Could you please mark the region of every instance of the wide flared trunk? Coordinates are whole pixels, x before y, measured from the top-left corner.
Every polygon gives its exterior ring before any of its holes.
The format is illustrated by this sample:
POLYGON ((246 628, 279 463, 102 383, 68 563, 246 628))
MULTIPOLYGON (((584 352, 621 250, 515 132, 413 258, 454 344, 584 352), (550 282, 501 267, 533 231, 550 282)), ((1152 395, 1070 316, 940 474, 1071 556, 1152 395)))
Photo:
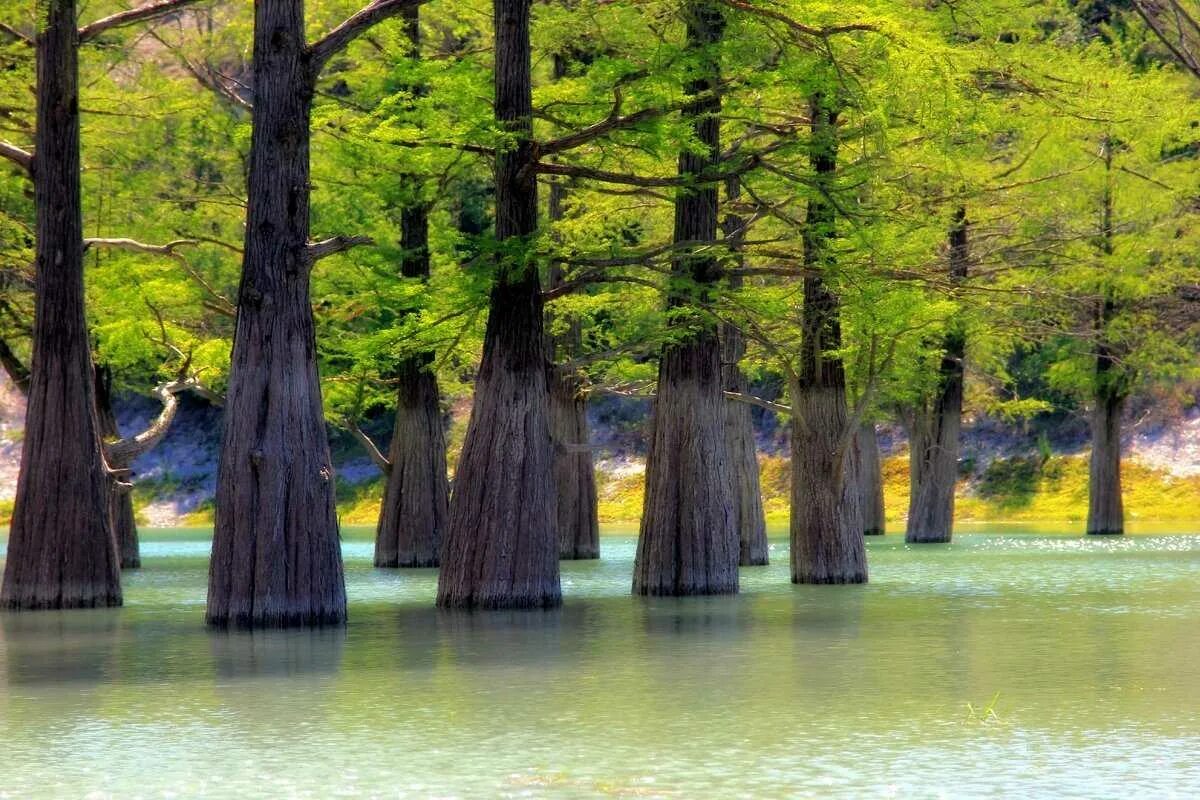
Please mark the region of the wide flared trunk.
POLYGON ((792 481, 790 526, 792 582, 827 584, 861 583, 867 581, 867 565, 853 449, 854 433, 848 413, 844 364, 836 353, 842 347, 839 300, 826 281, 826 273, 834 268, 831 241, 836 234, 836 209, 829 199, 837 163, 837 110, 827 98, 817 93, 810 102, 812 140, 810 157, 818 189, 808 201, 804 232, 806 275, 804 281, 801 348, 792 393, 791 460, 792 481))
POLYGON ((856 472, 859 490, 859 505, 863 520, 863 535, 884 535, 886 529, 881 457, 874 423, 865 421, 860 424, 855 437, 856 472))
POLYGON ((599 559, 598 501, 593 459, 586 413, 586 400, 581 380, 572 372, 555 364, 549 377, 551 432, 555 448, 555 481, 558 492, 558 512, 559 554, 562 560, 599 559))
POLYGON ((647 461, 645 499, 633 581, 634 593, 654 595, 687 595, 733 593, 738 590, 738 535, 734 524, 733 487, 724 429, 725 399, 722 395, 718 339, 711 331, 665 349, 660 359, 658 391, 654 404, 647 461))
MULTIPOLYGON (((693 311, 694 332, 664 347, 660 357, 657 394, 652 413, 643 510, 632 588, 636 594, 679 595, 736 593, 738 586, 739 537, 735 519, 732 471, 726 437, 726 404, 722 384, 720 349, 716 326, 697 309, 693 311)), ((694 95, 710 92, 720 80, 720 68, 709 49, 723 37, 724 21, 719 5, 698 1, 687 7, 687 42, 705 59, 687 92, 694 95)), ((716 186, 709 182, 679 190, 675 198, 675 243, 716 242, 718 206, 716 186)), ((704 150, 690 148, 679 155, 678 175, 696 178, 716 167, 720 152, 719 122, 720 100, 712 96, 690 103, 683 111, 704 150)), ((676 276, 702 294, 720 278, 720 267, 711 254, 692 252, 676 257, 672 269, 676 276)), ((670 304, 682 313, 692 301, 685 293, 673 294, 670 304)))
MULTIPOLYGON (((953 321, 945 339, 936 392, 923 407, 917 408, 912 417, 910 435, 910 498, 906 528, 906 543, 942 543, 951 541, 960 446, 960 435, 964 388, 965 335, 960 326, 953 321)), ((952 282, 960 282, 967 277, 968 248, 966 211, 961 208, 956 212, 949 236, 949 277, 952 282)))
POLYGON ((1124 406, 1124 396, 1119 393, 1101 393, 1095 398, 1091 416, 1092 451, 1090 457, 1089 480, 1089 506, 1086 533, 1097 535, 1124 534, 1124 516, 1121 477, 1121 422, 1124 406))
MULTIPOLYGON (((743 566, 760 566, 769 564, 769 548, 760 485, 760 479, 751 405, 734 400, 725 400, 725 432, 733 483, 733 507, 739 538, 739 564, 743 566)), ((748 394, 748 382, 739 364, 746 350, 743 335, 735 326, 727 325, 722 328, 722 387, 724 391, 740 394, 748 394)))
MULTIPOLYGON (((121 569, 140 568, 140 548, 130 486, 131 474, 120 474, 108 482, 108 508, 114 535, 117 542, 121 569)), ((107 368, 96 368, 96 399, 99 433, 104 441, 118 440, 121 436, 112 404, 111 385, 111 376, 107 368)), ((127 464, 110 464, 111 469, 129 469, 127 464)))
POLYGON ((389 452, 390 464, 376 537, 375 565, 379 567, 433 567, 438 565, 442 535, 446 525, 449 491, 446 466, 446 449, 438 384, 435 376, 428 368, 427 358, 413 358, 401 363, 397 376, 398 389, 394 431, 389 452))
POLYGON ((536 264, 528 252, 537 226, 537 196, 532 129, 530 0, 494 0, 495 50, 495 115, 500 126, 514 135, 515 145, 496 154, 496 237, 506 252, 498 261, 496 283, 491 292, 483 355, 476 381, 472 414, 456 472, 438 587, 438 605, 445 607, 524 608, 556 606, 561 603, 553 443, 551 439, 542 295, 536 264))
POLYGON ((108 514, 109 473, 103 458, 95 407, 94 378, 84 310, 76 8, 73 0, 47 0, 37 6, 47 14, 36 41, 37 87, 34 181, 36 216, 36 279, 32 361, 20 472, 9 536, 0 607, 16 609, 50 609, 121 605, 122 599, 118 554, 108 514))
POLYGON ((309 229, 309 116, 313 83, 304 40, 303 6, 293 0, 260 0, 255 4, 254 71, 255 86, 244 257, 216 488, 216 517, 210 573, 207 618, 211 624, 265 627, 343 623, 346 617, 346 598, 334 497, 334 479, 323 415, 309 287, 312 259, 307 249, 309 229))

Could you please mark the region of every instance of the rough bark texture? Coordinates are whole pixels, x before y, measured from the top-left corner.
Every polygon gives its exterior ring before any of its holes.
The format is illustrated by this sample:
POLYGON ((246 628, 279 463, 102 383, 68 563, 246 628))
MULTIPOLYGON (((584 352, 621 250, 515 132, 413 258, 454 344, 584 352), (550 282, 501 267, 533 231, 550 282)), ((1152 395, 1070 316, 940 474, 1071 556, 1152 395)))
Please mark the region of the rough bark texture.
POLYGON ((841 348, 839 300, 825 281, 826 271, 832 268, 830 241, 835 235, 836 211, 828 198, 837 162, 837 112, 824 96, 817 94, 811 101, 812 138, 810 159, 818 189, 809 200, 804 228, 805 266, 802 342, 796 378, 792 387, 793 409, 791 434, 791 570, 793 582, 821 584, 863 583, 867 581, 867 567, 857 483, 851 451, 853 443, 847 406, 844 364, 833 352, 841 348))
MULTIPOLYGON (((1087 524, 1087 533, 1097 535, 1124 534, 1124 517, 1121 478, 1121 421, 1124 405, 1124 396, 1118 392, 1099 391, 1095 397, 1091 417, 1092 450, 1090 458, 1089 479, 1089 504, 1087 524)), ((1102 370, 1102 359, 1098 364, 1098 371, 1102 370)))
MULTIPOLYGON (((915 411, 910 432, 910 498, 906 530, 906 543, 942 543, 951 541, 953 522, 955 491, 958 475, 961 420, 964 391, 965 336, 961 327, 952 322, 945 338, 936 394, 923 406, 915 411)), ((967 277, 969 253, 968 226, 965 209, 960 208, 956 213, 949 233, 949 275, 951 282, 960 282, 967 277)))
POLYGON ((47 0, 38 7, 46 11, 45 25, 37 37, 37 98, 34 175, 36 218, 36 293, 32 361, 22 458, 9 539, 0 607, 26 610, 121 605, 119 559, 107 511, 109 475, 102 454, 95 409, 94 378, 84 312, 76 10, 74 0, 47 0))
MULTIPOLYGON (((132 498, 128 483, 131 475, 120 475, 120 480, 110 480, 108 484, 108 508, 114 537, 116 538, 121 569, 140 568, 140 549, 132 498)), ((111 387, 111 374, 108 369, 97 367, 96 371, 96 399, 99 433, 104 441, 119 440, 121 436, 112 404, 111 387)), ((112 464, 114 469, 123 465, 112 464)))
MULTIPOLYGON (((733 472, 735 524, 739 533, 739 565, 744 566, 760 566, 769 564, 769 548, 761 492, 752 410, 748 404, 727 399, 725 411, 725 431, 731 468, 733 472)), ((746 349, 744 334, 735 325, 723 325, 721 331, 722 386, 725 391, 740 394, 748 394, 748 382, 740 364, 746 349)), ((735 257, 735 266, 741 266, 741 243, 744 238, 744 219, 730 212, 725 217, 722 225, 724 237, 735 257)), ((740 196, 740 181, 736 177, 726 180, 727 199, 732 203, 740 196)), ((728 283, 732 290, 742 286, 742 277, 730 276, 728 283)))
POLYGON ((255 5, 253 130, 251 143, 245 249, 217 481, 215 530, 210 571, 207 619, 211 624, 264 627, 342 623, 346 617, 346 599, 334 498, 334 485, 315 357, 314 327, 309 296, 309 116, 312 93, 312 75, 304 39, 303 7, 297 0, 258 0, 255 5))
POLYGON ((886 526, 882 476, 882 465, 876 432, 874 423, 864 421, 860 425, 855 437, 856 466, 859 491, 859 505, 863 520, 863 535, 884 535, 886 526))
MULTIPOLYGON (((664 347, 660 358, 657 395, 652 414, 643 511, 632 587, 636 594, 677 595, 735 593, 738 588, 739 539, 735 516, 732 472, 725 432, 726 402, 722 387, 720 346, 715 325, 696 314, 697 332, 664 347)), ((719 80, 719 64, 711 49, 723 36, 724 22, 719 5, 700 2, 688 6, 687 44, 702 56, 700 75, 687 88, 692 95, 712 90, 719 80)), ((678 191, 675 200, 674 242, 716 242, 718 206, 716 186, 710 183, 678 191)), ((694 102, 683 110, 705 152, 685 151, 679 155, 679 175, 695 177, 714 168, 719 156, 719 99, 694 102)), ((702 294, 720 278, 719 264, 709 255, 684 254, 675 260, 672 271, 702 294)), ((680 291, 670 298, 674 307, 685 310, 690 299, 680 291)))
POLYGON ((531 56, 529 35, 530 0, 494 0, 495 40, 495 116, 501 126, 515 135, 516 145, 496 155, 496 239, 502 243, 496 283, 492 291, 482 359, 476 381, 472 414, 455 478, 438 588, 437 604, 444 607, 529 608, 561 604, 553 449, 551 437, 540 280, 526 239, 537 230, 537 195, 532 136, 531 56))
MULTIPOLYGON (((577 319, 570 319, 565 333, 551 338, 551 364, 549 377, 551 432, 555 447, 555 481, 558 488, 558 525, 561 560, 599 559, 598 500, 587 413, 587 401, 583 381, 568 367, 559 362, 580 354, 582 343, 582 329, 577 319)), ((563 219, 566 189, 559 181, 549 184, 548 215, 552 223, 563 219)), ((566 77, 570 60, 589 60, 585 52, 555 54, 553 73, 556 80, 566 77)), ((564 281, 561 269, 555 263, 549 271, 549 288, 553 289, 564 281)), ((554 317, 548 311, 547 326, 554 317)))
MULTIPOLYGON (((1097 342, 1093 404, 1091 419, 1092 447, 1089 469, 1089 506, 1086 533, 1098 535, 1121 534, 1125 531, 1121 477, 1121 419, 1131 377, 1119 360, 1118 355, 1106 340, 1107 326, 1118 309, 1110 295, 1106 294, 1096 303, 1094 324, 1097 342)), ((1114 142, 1106 135, 1100 144, 1106 172, 1102 204, 1100 248, 1104 256, 1113 256, 1114 210, 1112 183, 1114 142)))
MULTIPOLYGON (((427 353, 403 360, 396 368, 397 404, 393 437, 390 446, 386 485, 376 537, 375 565, 381 567, 433 567, 438 565, 441 541, 447 518, 449 490, 446 466, 446 448, 438 383, 430 367, 433 359, 427 353)), ((428 207, 419 200, 404 208, 401 215, 402 277, 426 280, 429 276, 428 207)), ((421 41, 418 6, 404 13, 405 30, 412 46, 412 58, 419 58, 421 41)))

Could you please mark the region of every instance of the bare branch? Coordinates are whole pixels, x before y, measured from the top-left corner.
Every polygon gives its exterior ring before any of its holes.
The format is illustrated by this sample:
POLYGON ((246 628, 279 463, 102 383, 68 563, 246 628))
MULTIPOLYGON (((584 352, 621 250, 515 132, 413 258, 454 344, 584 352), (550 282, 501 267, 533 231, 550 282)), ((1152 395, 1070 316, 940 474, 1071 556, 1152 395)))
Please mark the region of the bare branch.
POLYGON ((119 469, 127 468, 137 457, 149 451, 164 438, 177 413, 179 404, 178 393, 193 387, 196 383, 195 379, 175 380, 156 387, 155 394, 162 400, 163 406, 161 412, 143 431, 132 437, 127 437, 105 445, 105 455, 109 464, 119 469))
POLYGON ((113 14, 95 21, 79 29, 79 40, 81 44, 90 41, 108 30, 126 26, 153 19, 172 13, 184 7, 195 3, 200 0, 156 0, 156 1, 140 7, 113 14))
POLYGON ((872 24, 860 23, 822 27, 814 27, 805 25, 778 11, 753 5, 745 0, 719 0, 724 5, 754 15, 778 21, 784 24, 795 33, 804 36, 823 39, 839 34, 855 32, 878 32, 878 28, 872 24))
POLYGON ((33 172, 34 154, 8 142, 0 140, 0 157, 4 158, 19 166, 31 177, 33 172))
POLYGON ((310 242, 307 246, 307 256, 311 264, 321 259, 337 253, 343 252, 357 246, 368 245, 373 245, 374 241, 371 237, 363 236, 338 236, 315 242, 310 242))
POLYGON ((724 394, 727 399, 756 406, 773 412, 788 415, 790 416, 793 412, 792 407, 763 399, 749 394, 730 391, 725 391, 724 394))
POLYGON ((194 239, 180 239, 158 245, 144 243, 128 238, 84 238, 84 245, 85 251, 92 247, 100 247, 135 252, 173 256, 177 255, 176 250, 181 246, 198 244, 194 239))
POLYGON ((0 23, 0 33, 3 33, 15 40, 23 43, 32 47, 35 43, 33 37, 26 34, 14 27, 4 23, 0 23))
POLYGON ((325 36, 309 45, 311 75, 314 81, 329 60, 337 53, 344 49, 356 38, 378 23, 395 16, 410 8, 423 4, 426 0, 374 0, 327 33, 325 36))
POLYGON ((345 417, 343 421, 347 429, 363 448, 374 464, 386 475, 391 472, 393 465, 382 452, 376 444, 359 426, 356 421, 349 417, 345 417))

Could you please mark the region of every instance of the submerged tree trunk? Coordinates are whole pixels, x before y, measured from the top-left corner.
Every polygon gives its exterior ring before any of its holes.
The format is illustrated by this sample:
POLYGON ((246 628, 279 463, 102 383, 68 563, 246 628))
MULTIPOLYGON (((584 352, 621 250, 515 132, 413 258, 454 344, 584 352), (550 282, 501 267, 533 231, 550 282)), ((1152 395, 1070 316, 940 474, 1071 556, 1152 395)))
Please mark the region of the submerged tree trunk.
MULTIPOLYGON (((1086 533, 1098 535, 1124 534, 1123 494, 1121 482, 1121 419, 1131 376, 1107 341, 1107 327, 1117 309, 1112 296, 1106 292, 1096 305, 1094 323, 1097 342, 1097 349, 1093 387, 1093 407, 1091 417, 1092 449, 1089 468, 1089 505, 1086 533)), ((1113 256, 1114 210, 1112 182, 1114 142, 1106 135, 1100 144, 1105 166, 1105 181, 1102 202, 1100 247, 1104 256, 1113 256)))
MULTIPOLYGON (((1090 457, 1089 480, 1089 504, 1087 524, 1087 533, 1097 535, 1124 534, 1124 517, 1121 478, 1121 419, 1124 407, 1124 396, 1119 392, 1099 391, 1095 397, 1091 417, 1092 452, 1090 457)), ((1098 371, 1104 369, 1098 364, 1098 371)))
POLYGON ((551 441, 541 287, 530 241, 537 228, 537 196, 532 129, 530 0, 494 0, 495 40, 495 115, 500 126, 515 136, 514 146, 496 154, 496 239, 504 245, 490 302, 483 355, 476 381, 472 414, 455 477, 438 588, 438 605, 445 607, 521 608, 554 606, 561 603, 553 446, 551 441))
POLYGON ((94 378, 84 310, 76 8, 73 0, 47 0, 38 7, 46 11, 45 26, 37 35, 37 111, 33 173, 36 211, 36 292, 32 363, 21 465, 9 537, 0 608, 27 609, 115 606, 122 603, 118 554, 108 514, 108 471, 103 458, 95 407, 94 378))
MULTIPOLYGON (((735 525, 739 533, 739 565, 744 566, 768 565, 769 550, 761 492, 752 410, 748 404, 727 399, 725 413, 725 432, 733 477, 735 525)), ((736 326, 727 324, 721 327, 722 386, 725 391, 740 394, 748 393, 748 383, 740 364, 746 350, 744 334, 736 326)), ((735 256, 735 266, 740 266, 745 220, 731 212, 723 220, 723 234, 735 256)), ((739 199, 740 181, 734 177, 726 180, 727 199, 732 203, 739 199)), ((735 275, 728 280, 730 288, 736 290, 742 286, 742 277, 735 275)))
MULTIPOLYGON (((958 475, 959 442, 964 391, 965 334, 958 322, 952 322, 946 334, 936 393, 924 406, 916 410, 910 432, 910 498, 906 530, 906 543, 950 542, 952 534, 955 492, 958 475)), ((968 224, 965 208, 959 208, 955 214, 949 237, 949 274, 952 282, 960 282, 967 277, 969 253, 968 224)))
POLYGON ((791 438, 791 574, 794 583, 834 584, 867 582, 867 569, 862 517, 858 501, 858 487, 852 454, 853 440, 847 404, 844 366, 836 351, 841 348, 839 300, 826 282, 826 272, 833 267, 830 244, 836 233, 836 210, 829 198, 837 163, 837 110, 824 95, 816 94, 811 101, 812 138, 810 158, 818 191, 809 199, 804 230, 806 276, 804 280, 803 337, 796 379, 792 385, 793 408, 791 438))
MULTIPOLYGON (((140 568, 140 552, 138 534, 130 489, 128 475, 119 475, 108 483, 108 507, 114 537, 116 538, 121 569, 140 568)), ((99 432, 104 441, 119 440, 121 436, 112 404, 111 385, 111 374, 108 369, 97 367, 96 372, 96 398, 99 432)), ((114 469, 122 465, 112 464, 114 469)))
POLYGON ((313 256, 309 251, 309 115, 313 88, 311 67, 305 42, 302 4, 292 0, 259 0, 255 3, 253 132, 251 144, 245 248, 217 482, 215 531, 210 571, 207 619, 211 624, 266 627, 342 623, 346 617, 346 599, 331 465, 317 370, 309 282, 313 256))
MULTIPOLYGON (((579 354, 582 344, 582 328, 577 318, 567 320, 567 330, 563 334, 550 337, 551 360, 549 379, 551 432, 555 448, 555 481, 558 488, 558 525, 561 560, 599 559, 598 500, 587 413, 587 400, 584 383, 571 367, 560 362, 579 354)), ((552 223, 563 220, 566 189, 559 181, 549 183, 548 215, 552 223)), ((556 53, 554 59, 554 78, 558 80, 566 77, 569 59, 568 53, 556 53)), ((549 288, 553 289, 564 281, 561 268, 555 262, 549 270, 549 288)), ((548 311, 547 326, 553 322, 553 315, 548 311)))
MULTIPOLYGON (((446 466, 446 448, 438 383, 432 368, 432 354, 421 354, 403 360, 397 367, 397 406, 386 474, 386 486, 376 535, 375 565, 379 567, 433 567, 438 565, 441 541, 447 518, 449 490, 446 466)), ((401 218, 403 259, 400 265, 403 277, 427 280, 430 273, 428 206, 420 198, 403 209, 401 218)), ((413 50, 412 58, 420 58, 419 7, 413 7, 404 13, 406 31, 413 50)))
POLYGON ((874 422, 862 421, 855 436, 856 467, 859 490, 859 505, 863 520, 863 535, 884 535, 886 529, 881 460, 874 422))
MULTIPOLYGON (((633 593, 652 595, 734 594, 738 588, 739 537, 735 517, 732 473, 725 430, 726 400, 723 394, 719 340, 715 324, 695 310, 692 322, 695 332, 664 347, 659 364, 657 396, 653 408, 646 471, 644 505, 633 580, 633 593)), ((695 1, 687 9, 687 45, 701 55, 702 73, 687 89, 692 96, 713 91, 720 79, 719 61, 713 49, 723 36, 724 20, 719 4, 695 1)), ((674 242, 716 242, 718 206, 716 186, 708 183, 679 190, 675 196, 674 242)), ((679 175, 695 177, 714 169, 720 157, 719 99, 709 96, 688 105, 683 112, 705 150, 701 154, 690 148, 679 155, 679 175)), ((676 257, 672 267, 677 280, 687 280, 702 296, 720 277, 719 265, 713 256, 688 253, 676 257)), ((674 294, 670 305, 682 310, 690 303, 687 295, 674 294)))

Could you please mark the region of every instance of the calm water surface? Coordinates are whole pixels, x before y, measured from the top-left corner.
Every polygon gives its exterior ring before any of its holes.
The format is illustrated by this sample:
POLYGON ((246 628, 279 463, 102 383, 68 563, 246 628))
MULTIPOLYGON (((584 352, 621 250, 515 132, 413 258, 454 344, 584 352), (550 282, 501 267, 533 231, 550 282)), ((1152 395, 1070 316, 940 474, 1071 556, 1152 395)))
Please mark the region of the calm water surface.
POLYGON ((864 587, 794 587, 788 582, 786 546, 776 542, 771 567, 743 569, 739 598, 642 600, 628 595, 634 543, 630 536, 605 537, 601 562, 563 564, 564 608, 556 612, 452 613, 434 611, 435 572, 375 570, 366 533, 348 530, 344 545, 352 618, 346 630, 257 634, 213 632, 202 626, 208 531, 149 532, 143 545, 144 569, 126 576, 123 610, 0 615, 0 798, 203 797, 976 797, 1194 797, 1200 789, 1200 535, 1148 535, 1100 540, 1029 534, 1016 527, 961 536, 953 545, 911 549, 895 536, 870 542, 872 583, 864 587))

